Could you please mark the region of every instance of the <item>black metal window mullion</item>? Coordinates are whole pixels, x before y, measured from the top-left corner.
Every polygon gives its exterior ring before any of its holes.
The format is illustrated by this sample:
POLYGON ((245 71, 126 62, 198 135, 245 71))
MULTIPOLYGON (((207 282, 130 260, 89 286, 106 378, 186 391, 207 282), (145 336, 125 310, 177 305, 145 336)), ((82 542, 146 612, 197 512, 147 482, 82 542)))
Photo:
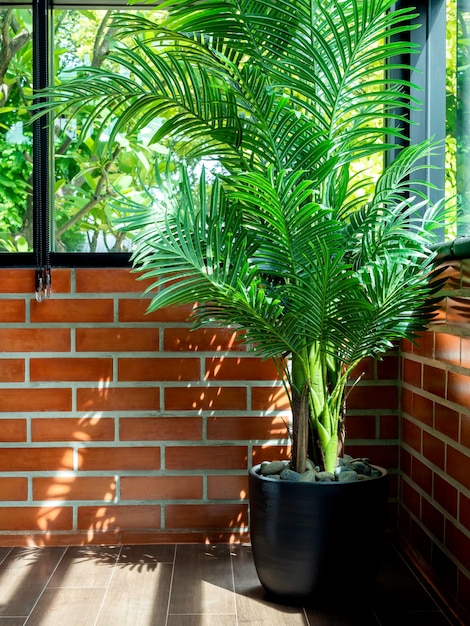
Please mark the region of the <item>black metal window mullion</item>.
MULTIPOLYGON (((34 249, 36 268, 36 298, 40 301, 50 296, 51 280, 50 249, 50 178, 51 174, 49 124, 49 114, 43 113, 33 122, 33 227, 34 249)), ((50 25, 51 13, 50 0, 33 0, 33 88, 35 93, 49 86, 50 62, 51 55, 50 46, 50 25)), ((45 97, 39 96, 35 102, 40 103, 45 101, 45 97)))

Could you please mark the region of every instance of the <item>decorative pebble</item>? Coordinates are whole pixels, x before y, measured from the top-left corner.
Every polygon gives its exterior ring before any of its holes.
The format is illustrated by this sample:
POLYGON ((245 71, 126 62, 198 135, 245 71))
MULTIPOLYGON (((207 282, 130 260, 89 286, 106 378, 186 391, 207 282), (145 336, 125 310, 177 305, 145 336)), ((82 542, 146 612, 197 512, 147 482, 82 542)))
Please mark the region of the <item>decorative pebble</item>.
POLYGON ((280 474, 280 479, 283 480, 293 481, 298 482, 300 478, 301 474, 292 470, 288 469, 284 469, 280 474))
POLYGON ((260 471, 263 476, 269 476, 281 473, 286 467, 286 463, 282 461, 272 461, 274 462, 269 462, 261 465, 261 469, 260 471))
POLYGON ((306 471, 300 475, 299 482, 315 482, 317 479, 317 475, 318 475, 316 471, 306 471))
POLYGON ((359 474, 362 474, 370 477, 372 469, 370 465, 362 461, 356 460, 352 462, 350 466, 353 470, 359 474))
POLYGON ((338 475, 338 482, 344 483, 345 482, 353 482, 358 480, 358 475, 355 471, 351 470, 347 470, 347 471, 340 472, 338 475))
POLYGON ((317 481, 320 482, 335 482, 335 475, 329 472, 321 471, 316 474, 317 481))
POLYGON ((357 458, 353 458, 349 455, 344 455, 344 457, 338 459, 338 466, 333 473, 322 471, 309 459, 307 459, 305 473, 299 474, 290 468, 289 461, 281 461, 263 462, 260 467, 260 474, 271 479, 298 482, 350 482, 380 477, 382 475, 380 470, 371 466, 369 459, 365 457, 357 458))

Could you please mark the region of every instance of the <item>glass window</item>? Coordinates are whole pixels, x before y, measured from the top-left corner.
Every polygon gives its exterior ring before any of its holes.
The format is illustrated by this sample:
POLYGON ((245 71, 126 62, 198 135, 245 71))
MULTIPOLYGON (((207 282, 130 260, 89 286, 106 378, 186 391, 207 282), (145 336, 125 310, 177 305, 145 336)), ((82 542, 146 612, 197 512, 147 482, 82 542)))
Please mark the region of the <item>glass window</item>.
MULTIPOLYGON (((0 0, 0 252, 0 262, 7 263, 11 252, 31 265, 40 242, 64 264, 109 264, 111 259, 119 259, 118 264, 128 264, 130 243, 114 226, 116 198, 145 201, 144 186, 151 197, 157 154, 165 150, 165 146, 149 146, 148 141, 154 129, 136 134, 118 135, 113 153, 107 152, 95 129, 86 127, 87 112, 85 107, 75 117, 59 119, 39 152, 33 149, 33 130, 27 105, 35 79, 33 64, 51 67, 46 80, 58 82, 69 72, 82 65, 96 66, 109 64, 108 54, 112 48, 112 15, 117 10, 155 12, 155 6, 128 7, 125 0, 101 0, 98 4, 80 0, 35 0, 44 9, 51 5, 47 27, 51 35, 38 48, 37 39, 41 33, 35 32, 36 48, 33 41, 33 11, 31 2, 0 0), (46 216, 38 227, 35 207, 46 216), (41 171, 33 176, 33 160, 41 163, 41 171), (45 185, 40 194, 35 188, 45 185)), ((416 94, 420 100, 425 92, 425 114, 410 126, 411 141, 419 141, 430 135, 446 137, 445 182, 444 177, 443 156, 435 162, 436 193, 442 195, 444 186, 447 198, 455 198, 452 216, 446 229, 446 238, 470 234, 469 112, 469 52, 470 0, 402 0, 398 4, 411 4, 418 7, 422 27, 414 32, 425 53, 416 60, 418 82, 424 91, 416 94), (441 42, 447 41, 447 64, 443 64, 441 42), (441 6, 445 9, 446 20, 435 19, 441 6), (437 104, 440 92, 445 95, 445 105, 437 104), (434 49, 429 50, 430 33, 434 33, 434 49)), ((373 162, 378 172, 381 163, 373 162)))
POLYGON ((3 8, 0 4, 0 201, 0 252, 26 252, 32 250, 33 245, 32 194, 32 131, 29 112, 26 105, 32 92, 32 14, 30 8, 3 8))

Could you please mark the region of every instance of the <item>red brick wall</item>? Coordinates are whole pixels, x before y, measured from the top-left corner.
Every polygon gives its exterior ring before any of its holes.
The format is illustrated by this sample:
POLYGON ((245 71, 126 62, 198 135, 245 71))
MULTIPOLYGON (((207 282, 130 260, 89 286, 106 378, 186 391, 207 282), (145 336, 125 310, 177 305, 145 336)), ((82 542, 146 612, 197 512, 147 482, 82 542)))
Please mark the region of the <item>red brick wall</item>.
POLYGON ((418 348, 407 342, 403 346, 401 485, 402 508, 400 514, 400 529, 413 547, 426 561, 448 589, 470 609, 470 324, 470 263, 453 263, 447 270, 448 281, 443 293, 442 308, 439 317, 420 341, 418 348))
MULTIPOLYGON (((139 296, 145 285, 124 269, 53 270, 53 298, 38 304, 33 297, 34 275, 32 270, 0 269, 0 545, 154 541, 238 540, 247 536, 247 468, 256 461, 288 455, 288 440, 284 423, 289 411, 273 365, 247 353, 232 331, 217 328, 189 333, 188 308, 166 310, 145 316, 147 300, 139 296)), ((349 397, 348 442, 347 453, 366 456, 392 471, 391 524, 396 515, 398 476, 398 357, 392 356, 380 363, 365 363, 363 377, 349 397)))

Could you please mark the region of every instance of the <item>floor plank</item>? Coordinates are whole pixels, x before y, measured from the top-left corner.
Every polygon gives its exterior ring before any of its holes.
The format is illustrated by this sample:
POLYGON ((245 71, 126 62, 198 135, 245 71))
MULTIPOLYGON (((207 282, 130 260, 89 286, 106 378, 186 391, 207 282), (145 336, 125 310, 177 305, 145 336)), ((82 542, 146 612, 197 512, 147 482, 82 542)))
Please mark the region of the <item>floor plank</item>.
POLYGON ((13 548, 0 565, 0 616, 10 617, 17 617, 28 616, 48 582, 64 553, 66 548, 47 547, 34 549, 26 548, 13 548))
POLYGON ((165 626, 237 626, 237 620, 235 615, 224 615, 219 614, 215 615, 169 615, 167 625, 165 626))
POLYGON ((48 587, 107 587, 111 578, 114 566, 119 556, 120 548, 116 547, 84 546, 86 547, 69 547, 66 552, 50 581, 48 587))
POLYGON ((42 595, 27 622, 27 626, 59 626, 63 624, 70 626, 90 626, 94 625, 102 603, 105 592, 105 588, 47 588, 42 595))
POLYGON ((245 624, 273 626, 304 626, 306 622, 303 609, 298 607, 290 607, 270 602, 265 593, 258 579, 253 561, 251 546, 232 546, 232 553, 237 612, 239 625, 245 624))
POLYGON ((456 626, 462 626, 462 622, 446 616, 443 608, 422 583, 419 576, 391 543, 387 548, 377 584, 367 604, 345 603, 328 608, 312 607, 305 608, 286 606, 272 602, 266 595, 258 579, 249 545, 140 545, 116 547, 20 548, 0 548, 0 626, 156 626, 456 626))
POLYGON ((167 615, 175 546, 135 546, 124 547, 118 561, 100 612, 96 626, 159 626, 165 624, 167 615))
POLYGON ((230 547, 222 544, 211 546, 203 544, 177 545, 175 564, 169 610, 169 615, 193 615, 218 613, 225 615, 235 614, 235 604, 233 590, 233 583, 230 547))

